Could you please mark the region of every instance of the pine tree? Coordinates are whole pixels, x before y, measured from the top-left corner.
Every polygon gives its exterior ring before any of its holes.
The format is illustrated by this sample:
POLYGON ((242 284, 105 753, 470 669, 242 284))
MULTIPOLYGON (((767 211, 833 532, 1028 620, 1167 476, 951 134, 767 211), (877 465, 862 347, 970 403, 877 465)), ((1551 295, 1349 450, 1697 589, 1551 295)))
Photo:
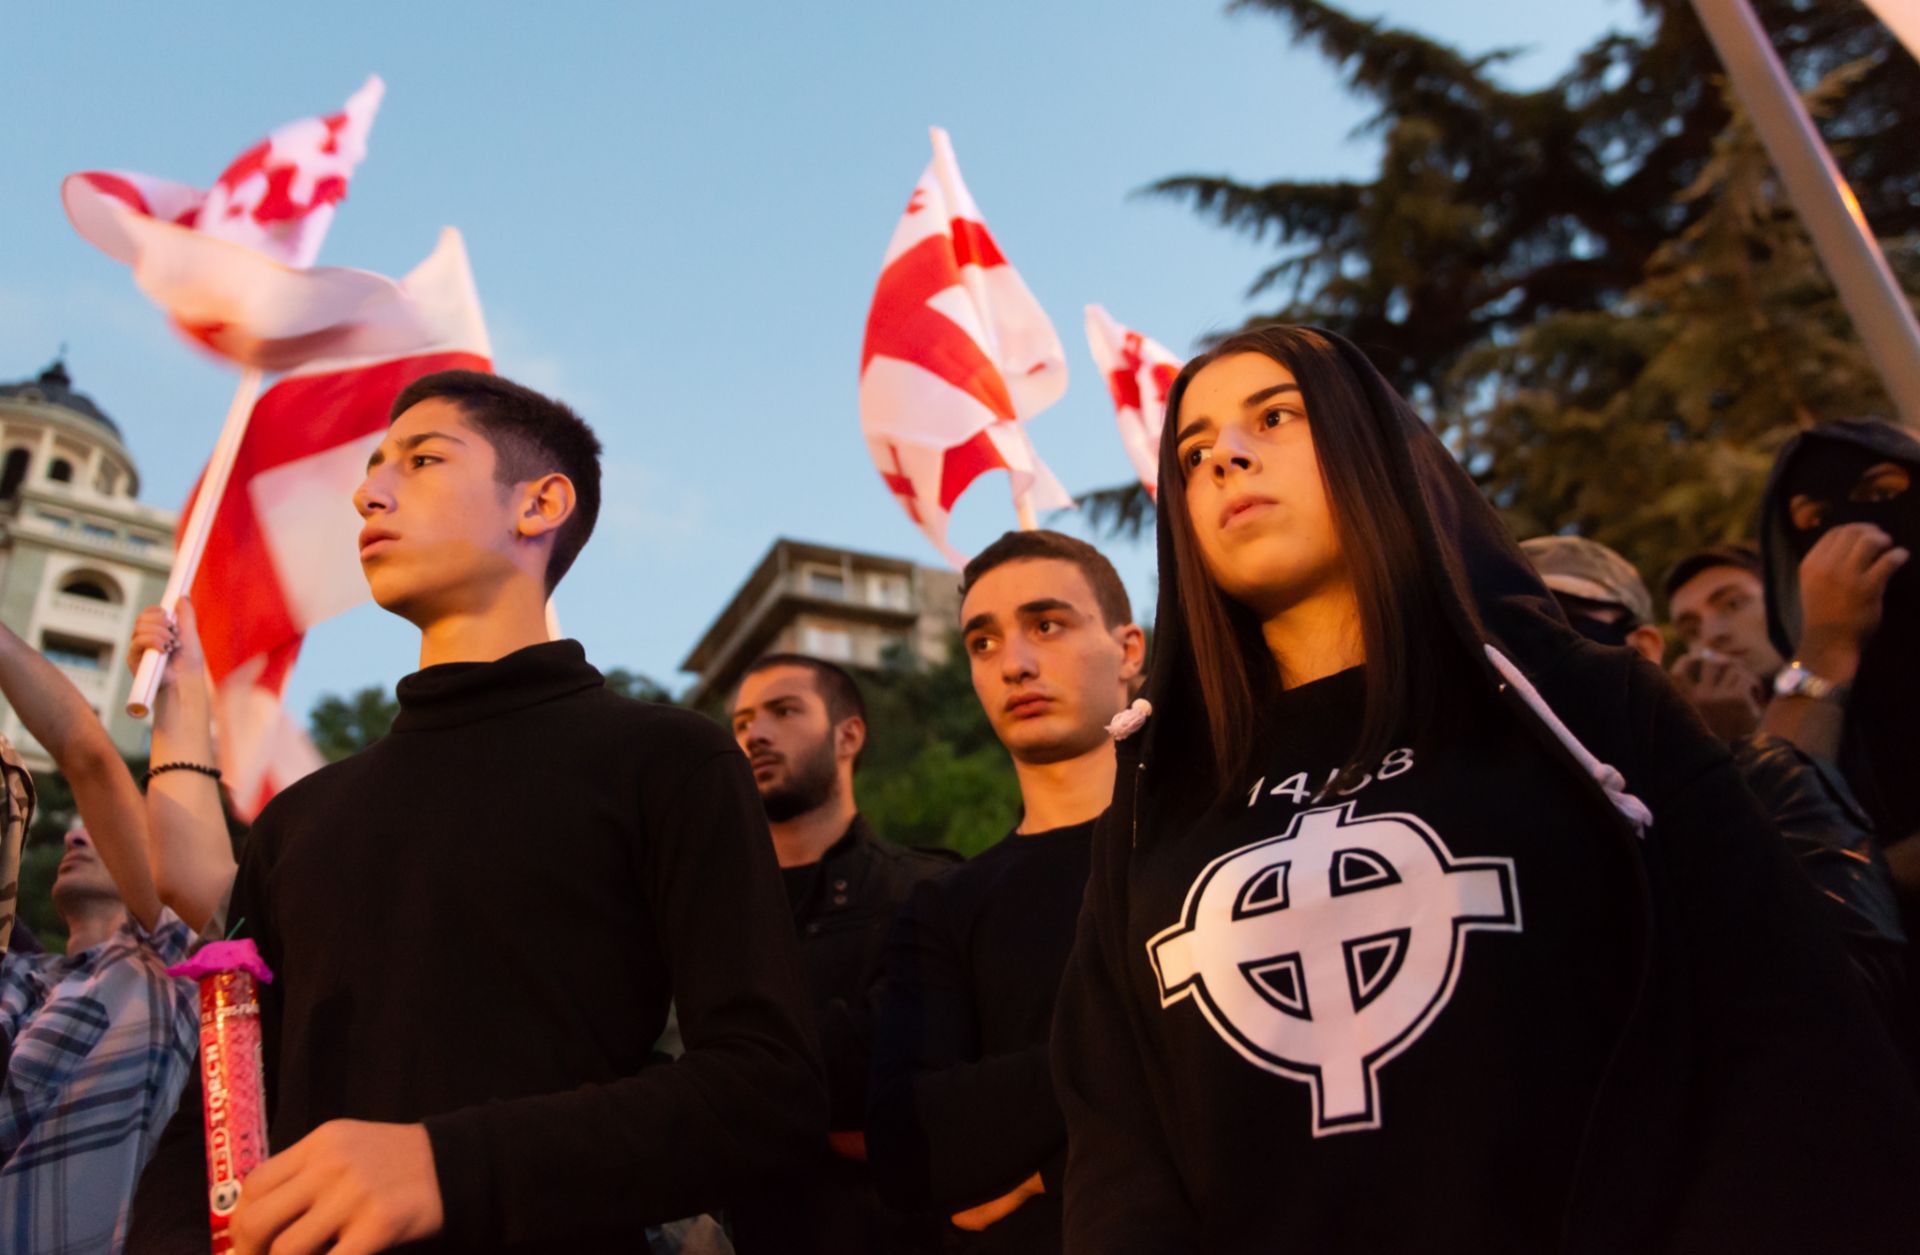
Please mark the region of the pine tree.
MULTIPOLYGON (((1591 528, 1649 550, 1649 568, 1692 537, 1737 533, 1750 508, 1754 477, 1784 436, 1766 391, 1793 398, 1798 422, 1869 405, 1850 332, 1749 133, 1734 124, 1715 55, 1686 0, 1642 0, 1644 28, 1599 39, 1547 88, 1516 92, 1495 78, 1510 52, 1470 56, 1425 37, 1306 0, 1241 0, 1231 7, 1270 13, 1332 61, 1376 110, 1362 131, 1381 137, 1384 153, 1373 180, 1250 184, 1219 176, 1177 175, 1149 188, 1281 251, 1248 292, 1282 301, 1248 322, 1309 322, 1348 334, 1444 433, 1522 532, 1591 528)), ((1824 131, 1875 228, 1897 238, 1920 230, 1920 164, 1908 134, 1920 111, 1920 68, 1859 0, 1755 0, 1756 9, 1797 82, 1820 86, 1824 131)), ((1083 497, 1092 519, 1123 533, 1141 530, 1152 511, 1136 486, 1083 497)))

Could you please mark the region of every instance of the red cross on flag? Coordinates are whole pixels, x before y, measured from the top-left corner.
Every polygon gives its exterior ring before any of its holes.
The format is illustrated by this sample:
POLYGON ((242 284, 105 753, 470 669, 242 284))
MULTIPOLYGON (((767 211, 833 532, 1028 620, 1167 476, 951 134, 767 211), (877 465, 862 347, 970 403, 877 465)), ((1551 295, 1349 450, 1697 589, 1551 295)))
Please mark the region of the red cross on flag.
POLYGON ((191 339, 236 362, 269 370, 287 369, 313 357, 369 353, 412 338, 419 330, 392 280, 360 270, 310 269, 355 168, 366 154, 367 138, 385 86, 373 76, 337 114, 298 120, 281 127, 233 161, 208 191, 142 174, 93 170, 68 176, 62 186, 63 204, 78 233, 108 255, 132 268, 136 283, 191 339))
POLYGON ((1091 355, 1106 381, 1114 403, 1121 439, 1143 485, 1151 496, 1156 496, 1159 446, 1170 388, 1184 362, 1157 342, 1115 321, 1104 308, 1096 304, 1086 306, 1086 334, 1091 355))
POLYGON ((360 520, 351 502, 371 452, 387 430, 389 408, 402 389, 423 375, 446 369, 491 370, 491 352, 462 237, 449 227, 431 255, 399 284, 421 311, 428 330, 398 354, 314 361, 284 376, 259 398, 217 509, 191 593, 215 698, 220 764, 236 810, 249 818, 277 791, 321 764, 320 756, 281 704, 281 693, 308 628, 368 599, 369 591, 357 558, 360 520))
POLYGON ((1067 379, 1064 350, 1042 308, 996 244, 962 179, 946 132, 932 128, 933 159, 917 184, 888 248, 866 327, 860 378, 861 427, 876 467, 909 516, 955 567, 964 565, 965 557, 946 542, 951 507, 972 481, 989 470, 1007 470, 1022 526, 1030 526, 1033 511, 1071 506, 1072 500, 1034 451, 1022 423, 1062 397, 1067 379))

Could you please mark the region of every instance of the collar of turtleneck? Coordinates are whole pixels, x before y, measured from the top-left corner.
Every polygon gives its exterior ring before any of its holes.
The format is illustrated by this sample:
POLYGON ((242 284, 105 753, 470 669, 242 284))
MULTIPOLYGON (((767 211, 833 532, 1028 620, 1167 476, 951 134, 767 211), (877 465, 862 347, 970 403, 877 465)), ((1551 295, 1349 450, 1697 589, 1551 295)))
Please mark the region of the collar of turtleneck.
POLYGON ((494 661, 445 663, 425 668, 402 679, 395 690, 401 709, 392 727, 395 733, 451 727, 477 722, 604 684, 604 677, 586 661, 583 648, 576 640, 559 640, 525 647, 494 661))

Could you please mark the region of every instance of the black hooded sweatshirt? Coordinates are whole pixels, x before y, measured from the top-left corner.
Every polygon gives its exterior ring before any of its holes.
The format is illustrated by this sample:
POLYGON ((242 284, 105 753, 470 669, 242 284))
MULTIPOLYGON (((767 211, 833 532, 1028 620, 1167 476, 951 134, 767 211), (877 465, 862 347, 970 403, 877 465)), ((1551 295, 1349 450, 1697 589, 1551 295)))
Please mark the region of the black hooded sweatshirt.
POLYGON ((1461 673, 1475 692, 1436 745, 1399 745, 1345 792, 1321 789, 1352 744, 1361 673, 1343 673, 1284 693, 1259 735, 1265 774, 1217 807, 1166 521, 1159 523, 1161 594, 1145 731, 1122 742, 1114 805, 1098 827, 1085 907, 1055 1016, 1053 1068, 1070 1141, 1065 1205, 1068 1252, 1352 1250, 1908 1250, 1919 1227, 1920 1103, 1799 874, 1727 756, 1658 672, 1629 650, 1598 647, 1574 635, 1487 503, 1441 445, 1348 342, 1327 336, 1365 383, 1428 569, 1441 575, 1461 673))
MULTIPOLYGON (((240 862, 232 909, 277 976, 261 993, 270 1144, 279 1152, 333 1118, 424 1123, 433 1151, 446 1227, 420 1250, 520 1252, 646 1250, 645 1226, 724 1206, 817 1154, 826 1134, 826 1096, 796 944, 763 813, 746 761, 723 728, 694 713, 616 695, 572 640, 532 645, 493 662, 434 665, 401 680, 393 732, 363 751, 296 782, 260 813, 240 862), (655 1060, 671 1002, 686 1048, 671 1064, 655 1060), (500 925, 533 916, 560 930, 538 946, 500 925)), ((209 1249, 202 1104, 196 1075, 145 1172, 135 1200, 129 1254, 203 1255, 209 1249)))
MULTIPOLYGON (((1833 527, 1852 522, 1875 523, 1911 552, 1920 555, 1920 440, 1883 422, 1832 422, 1796 435, 1781 449, 1764 495, 1760 531, 1769 629, 1775 649, 1792 659, 1802 633, 1799 563, 1816 540, 1833 527), (1884 502, 1849 502, 1844 494, 1860 471, 1883 461, 1904 467, 1913 481, 1901 495, 1884 502), (1798 533, 1789 518, 1788 496, 1796 486, 1823 500, 1824 512, 1818 527, 1798 533)), ((1850 693, 1838 764, 1884 844, 1920 833, 1920 655, 1914 652, 1920 636, 1920 563, 1910 561, 1893 575, 1884 594, 1881 626, 1863 651, 1850 693)))

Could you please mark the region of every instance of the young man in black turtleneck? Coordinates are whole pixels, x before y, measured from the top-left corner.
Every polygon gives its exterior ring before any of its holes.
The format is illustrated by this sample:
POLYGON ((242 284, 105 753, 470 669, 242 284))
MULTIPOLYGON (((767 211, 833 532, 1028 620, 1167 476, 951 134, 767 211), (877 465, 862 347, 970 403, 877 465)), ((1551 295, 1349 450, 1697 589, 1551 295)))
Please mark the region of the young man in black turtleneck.
POLYGON ((859 1255, 936 1249, 938 1227, 928 1219, 892 1212, 877 1204, 866 1167, 865 1110, 871 1041, 871 984, 888 927, 913 886, 952 867, 954 859, 880 840, 857 809, 854 774, 867 741, 867 711, 856 680, 837 665, 800 654, 764 655, 749 668, 732 703, 731 725, 760 793, 788 897, 826 1065, 830 1106, 830 1141, 810 1171, 784 1188, 729 1210, 733 1241, 740 1255, 859 1255))
POLYGON ((1065 1130, 1049 1078, 1048 1039, 1055 994, 1070 950, 1089 868, 1093 824, 1112 799, 1116 759, 1107 723, 1126 706, 1143 661, 1145 639, 1112 564, 1086 543, 1048 530, 1007 533, 972 560, 963 572, 961 626, 976 694, 1014 764, 1022 795, 1022 817, 1009 836, 965 865, 916 890, 902 911, 887 945, 876 1025, 868 1120, 868 1151, 883 1198, 898 1207, 946 1212, 974 1252, 1058 1252, 1061 1247, 1060 1172, 1064 1166, 1065 1130))
MULTIPOLYGON (((421 1249, 516 1252, 645 1248, 645 1227, 725 1204, 812 1153, 824 1137, 824 1090, 784 896, 750 774, 725 732, 693 713, 627 700, 608 690, 575 641, 548 641, 544 604, 589 535, 599 502, 598 439, 568 408, 495 376, 443 371, 405 389, 354 501, 364 522, 359 553, 376 602, 422 629, 421 670, 399 682, 400 712, 390 736, 286 789, 259 815, 237 873, 232 910, 277 975, 261 999, 272 1157, 249 1177, 231 1228, 236 1250, 355 1255, 413 1241, 421 1249), (502 944, 499 921, 530 916, 567 921, 564 948, 502 944), (672 1065, 648 1066, 672 1003, 686 1050, 672 1065)), ((209 1238, 198 1089, 184 1099, 138 1191, 130 1252, 205 1252, 209 1238)))

